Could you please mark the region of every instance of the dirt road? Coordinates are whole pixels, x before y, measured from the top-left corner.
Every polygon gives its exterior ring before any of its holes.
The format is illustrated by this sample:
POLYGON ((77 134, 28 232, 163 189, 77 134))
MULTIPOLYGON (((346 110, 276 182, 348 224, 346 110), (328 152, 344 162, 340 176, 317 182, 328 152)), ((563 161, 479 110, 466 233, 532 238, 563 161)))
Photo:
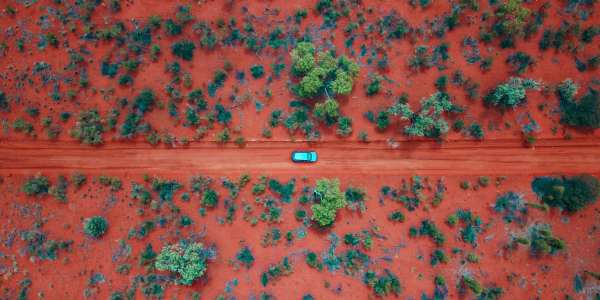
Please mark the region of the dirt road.
POLYGON ((307 149, 306 143, 278 142, 250 142, 242 150, 233 145, 219 146, 212 143, 195 143, 191 146, 169 149, 161 147, 155 149, 144 143, 110 143, 99 148, 83 146, 75 142, 13 141, 0 141, 0 173, 30 173, 37 170, 80 170, 100 173, 105 171, 148 172, 226 174, 246 172, 260 174, 322 175, 329 176, 338 174, 353 175, 409 175, 418 174, 441 175, 482 175, 532 175, 568 172, 573 173, 583 172, 598 173, 600 169, 600 140, 586 139, 582 140, 543 140, 538 142, 534 148, 524 148, 519 141, 493 140, 483 142, 463 141, 439 144, 434 142, 402 142, 397 149, 390 149, 384 142, 373 143, 323 142, 311 147, 319 152, 319 163, 300 165, 291 163, 289 156, 292 149, 307 149))

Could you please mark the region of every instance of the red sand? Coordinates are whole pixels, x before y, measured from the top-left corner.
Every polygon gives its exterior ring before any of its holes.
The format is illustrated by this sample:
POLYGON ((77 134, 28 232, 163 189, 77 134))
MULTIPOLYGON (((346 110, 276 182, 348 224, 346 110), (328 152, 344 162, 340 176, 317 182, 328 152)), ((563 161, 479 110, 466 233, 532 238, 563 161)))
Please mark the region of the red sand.
MULTIPOLYGON (((204 300, 225 294, 226 283, 236 279, 240 282, 229 295, 245 300, 266 291, 280 299, 299 299, 308 292, 318 299, 373 299, 373 291, 362 283, 362 278, 308 268, 303 254, 307 249, 321 254, 327 250, 329 233, 343 234, 377 227, 384 239, 376 239, 370 252, 376 270, 389 269, 399 276, 403 289, 400 298, 420 298, 422 293, 432 294, 434 277, 440 273, 446 278, 450 298, 460 298, 455 285, 466 270, 486 287, 494 285, 504 288, 504 299, 563 299, 567 294, 579 300, 597 294, 598 281, 587 277, 585 294, 576 294, 573 289, 574 276, 586 270, 600 272, 599 246, 600 202, 572 215, 530 209, 527 227, 504 223, 501 216, 491 209, 497 195, 507 191, 522 192, 529 203, 539 203, 529 186, 534 175, 589 173, 600 176, 599 131, 582 133, 559 125, 558 100, 554 94, 529 91, 527 104, 503 115, 484 107, 481 100, 468 101, 462 89, 449 84, 448 91, 457 103, 466 107, 465 122, 478 121, 486 131, 485 140, 478 143, 460 133, 450 132, 445 142, 407 141, 397 120, 384 132, 379 132, 362 115, 368 110, 378 111, 391 105, 396 96, 406 91, 413 107, 435 91, 433 83, 438 76, 460 70, 480 85, 480 96, 510 76, 504 59, 515 50, 528 52, 537 63, 521 77, 536 79, 549 88, 570 77, 580 85, 579 96, 598 76, 597 70, 577 72, 572 53, 549 51, 541 52, 537 46, 543 31, 573 17, 562 13, 563 2, 553 1, 543 26, 529 41, 518 40, 516 50, 480 43, 481 56, 495 57, 491 70, 482 74, 478 64, 467 65, 460 45, 466 36, 479 37, 479 14, 491 9, 486 1, 478 12, 466 12, 461 18, 461 25, 441 39, 420 36, 414 41, 404 39, 385 46, 391 67, 383 74, 394 82, 383 82, 380 94, 366 98, 363 85, 375 66, 366 64, 366 57, 358 60, 363 67, 352 94, 341 101, 341 112, 353 118, 353 136, 340 140, 331 129, 323 129, 322 141, 306 146, 301 135, 290 137, 283 127, 274 128, 271 140, 261 136, 272 110, 286 109, 293 96, 287 87, 288 71, 268 85, 267 78, 251 79, 249 67, 261 63, 269 76, 271 64, 279 57, 290 67, 288 51, 267 49, 258 56, 239 47, 219 47, 212 51, 197 49, 192 62, 181 62, 182 70, 193 75, 193 87, 204 87, 228 59, 236 70, 246 71, 246 84, 238 84, 232 71, 216 99, 207 97, 210 108, 218 101, 230 106, 229 95, 248 96, 251 101, 232 110, 234 127, 249 141, 245 148, 214 145, 215 134, 223 128, 217 124, 202 141, 172 148, 150 146, 141 137, 131 142, 118 141, 118 132, 105 132, 105 145, 98 148, 82 146, 68 135, 78 111, 97 107, 105 117, 121 97, 134 98, 142 88, 151 86, 165 105, 168 98, 163 88, 171 79, 164 66, 174 60, 169 45, 183 37, 198 41, 189 24, 179 38, 155 34, 152 42, 160 45, 163 52, 156 63, 145 54, 131 87, 120 87, 116 80, 100 75, 100 60, 120 50, 114 42, 83 42, 83 25, 78 23, 73 34, 57 22, 48 30, 58 36, 60 48, 37 49, 38 23, 53 1, 45 0, 28 7, 13 2, 17 15, 0 14, 0 27, 9 49, 0 58, 0 90, 11 98, 21 97, 21 103, 11 103, 11 113, 0 112, 4 128, 0 136, 0 219, 0 299, 16 299, 22 278, 32 279, 28 299, 83 299, 86 288, 91 299, 108 299, 112 292, 130 288, 135 277, 149 272, 138 264, 139 254, 150 242, 157 253, 163 245, 193 233, 203 235, 205 244, 218 247, 217 259, 209 263, 207 275, 190 287, 167 285, 164 299, 191 299, 191 292, 200 292, 204 300), (358 186, 368 192, 367 211, 362 214, 345 210, 338 214, 335 226, 327 232, 307 228, 307 236, 289 245, 282 239, 278 246, 262 248, 260 240, 270 226, 261 221, 255 227, 242 219, 242 202, 255 203, 248 185, 236 201, 238 207, 233 224, 219 224, 218 219, 226 214, 223 204, 201 217, 197 195, 189 202, 180 201, 183 191, 189 191, 189 177, 200 174, 212 176, 220 196, 228 193, 220 185, 221 175, 234 179, 245 173, 252 175, 254 184, 260 174, 286 181, 295 176, 297 180, 293 204, 283 204, 282 222, 274 225, 284 233, 302 226, 293 216, 301 188, 323 177, 339 177, 343 187, 358 186), (143 183, 143 174, 177 180, 186 186, 175 195, 175 204, 195 222, 188 228, 158 228, 142 240, 130 239, 131 256, 113 260, 121 239, 126 240, 131 228, 160 214, 147 208, 142 216, 137 214, 138 205, 130 196, 132 182, 143 183), (76 83, 61 83, 59 91, 76 90, 75 100, 51 101, 52 84, 43 86, 37 76, 30 84, 19 75, 30 74, 35 62, 46 61, 59 75, 72 76, 72 71, 62 70, 70 61, 64 42, 74 49, 84 46, 93 54, 86 57, 90 87, 81 90, 76 83), (442 176, 448 188, 441 206, 433 208, 427 203, 412 213, 390 199, 380 206, 378 193, 384 184, 397 188, 412 175, 427 176, 433 185, 442 176), (503 248, 512 233, 523 234, 528 226, 538 221, 551 224, 554 234, 566 241, 566 252, 534 260, 524 246, 512 252, 503 248), (89 181, 79 192, 70 187, 66 204, 47 196, 40 199, 26 197, 20 190, 26 177, 40 172, 55 182, 58 175, 68 175, 77 170, 85 172, 89 181), (41 261, 24 254, 19 232, 33 228, 37 223, 50 239, 74 241, 70 252, 60 251, 56 261, 41 261), (433 68, 416 74, 408 69, 407 61, 417 45, 435 46, 444 41, 450 45, 446 72, 433 68), (443 222, 459 208, 469 208, 489 227, 480 237, 477 249, 458 240, 458 227, 451 228, 443 222), (444 248, 450 259, 449 263, 431 267, 428 257, 435 246, 428 237, 409 238, 408 229, 429 217, 441 228, 448 240, 444 248), (524 148, 517 117, 528 111, 542 128, 534 148, 524 148), (111 225, 106 236, 99 240, 88 239, 82 232, 82 219, 95 215, 105 216, 111 225), (62 110, 74 113, 57 140, 49 142, 39 123, 42 117, 51 116, 56 123, 62 110), (259 274, 287 255, 292 260, 294 272, 262 287, 259 274), (314 165, 294 166, 288 158, 291 149, 311 147, 319 152, 320 162, 314 165), (228 263, 244 244, 250 247, 256 259, 252 269, 236 269, 228 263), (20 116, 33 123, 38 137, 33 139, 6 127, 20 116), (115 194, 93 181, 96 175, 120 176, 124 188, 115 194), (474 183, 479 176, 490 176, 492 182, 489 187, 465 191, 458 187, 464 179, 474 183), (453 246, 478 254, 480 263, 463 263, 465 254, 451 254, 453 246), (386 219, 393 209, 402 209, 406 222, 393 224, 386 219), (21 54, 16 48, 16 37, 34 34, 21 54), (101 272, 107 281, 90 287, 90 275, 101 272), (124 262, 133 266, 128 275, 118 274, 115 269, 124 262), (28 106, 39 107, 40 117, 32 118, 24 112, 28 106), (365 130, 371 143, 358 143, 357 132, 365 130), (400 142, 398 149, 390 149, 386 141, 391 138, 400 142), (266 104, 261 113, 255 110, 254 99, 266 104), (493 183, 497 176, 508 176, 497 188, 493 183), (274 96, 269 100, 263 95, 267 85, 274 96), (497 130, 487 130, 490 123, 499 125, 497 130), (503 126, 504 121, 513 124, 509 130, 503 126), (17 36, 7 35, 10 26, 17 36), (391 256, 393 260, 387 263, 382 256, 391 256), (538 109, 540 104, 548 105, 542 112, 538 109), (105 98, 102 91, 113 88, 105 98), (384 251, 396 247, 392 254, 384 251)), ((258 33, 266 34, 278 24, 287 29, 285 19, 301 8, 309 8, 308 18, 303 21, 298 32, 319 27, 323 19, 312 10, 316 1, 207 1, 189 2, 194 18, 214 23, 220 18, 251 19, 258 33)), ((91 17, 98 30, 122 20, 130 30, 132 18, 144 20, 151 15, 174 17, 176 3, 155 0, 122 2, 122 12, 112 13, 102 4, 91 17)), ((414 27, 450 11, 451 3, 435 1, 428 9, 411 8, 407 1, 363 1, 361 8, 370 23, 394 9, 414 27)), ((192 137, 195 131, 170 118, 166 109, 155 109, 145 117, 159 133, 169 132, 178 137, 192 137)), ((343 54, 347 19, 341 18, 336 29, 322 32, 320 44, 330 40, 343 54)), ((588 57, 599 52, 598 38, 577 53, 577 57, 588 57)), ((353 48, 359 53, 359 44, 384 44, 370 36, 359 34, 353 48)), ((593 13, 583 25, 599 24, 599 18, 593 13)), ((526 4, 534 11, 542 2, 526 4)), ((162 215, 175 216, 167 208, 163 208, 162 215)), ((255 216, 263 210, 253 203, 255 216)), ((127 113, 122 110, 119 125, 127 113)), ((144 298, 139 289, 135 298, 144 298)), ((348 248, 341 243, 337 251, 348 248)))

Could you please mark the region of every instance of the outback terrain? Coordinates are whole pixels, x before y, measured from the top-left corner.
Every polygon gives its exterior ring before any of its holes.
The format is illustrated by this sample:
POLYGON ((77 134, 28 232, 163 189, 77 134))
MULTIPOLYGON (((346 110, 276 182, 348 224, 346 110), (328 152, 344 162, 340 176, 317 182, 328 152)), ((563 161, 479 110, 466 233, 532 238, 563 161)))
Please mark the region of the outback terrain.
POLYGON ((597 0, 443 0, 226 0, 174 1, 140 0, 2 0, 0 10, 0 299, 434 299, 600 299, 600 64, 600 19, 597 0), (317 163, 295 163, 289 158, 293 150, 314 150, 319 154, 317 163))

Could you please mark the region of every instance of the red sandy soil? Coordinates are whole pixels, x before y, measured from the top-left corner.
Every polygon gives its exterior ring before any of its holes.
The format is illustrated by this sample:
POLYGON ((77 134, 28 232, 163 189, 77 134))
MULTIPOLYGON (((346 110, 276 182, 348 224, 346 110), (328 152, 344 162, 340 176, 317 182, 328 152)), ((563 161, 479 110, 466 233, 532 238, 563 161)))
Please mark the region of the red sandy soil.
MULTIPOLYGON (((338 215, 336 224, 330 231, 340 235, 376 227, 385 239, 374 238, 374 248, 366 253, 374 259, 375 269, 389 268, 399 276, 404 290, 401 297, 419 297, 422 292, 431 293, 433 276, 441 274, 446 278, 451 298, 457 298, 456 286, 460 275, 467 270, 485 285, 495 284, 504 288, 505 296, 520 299, 536 297, 543 299, 561 298, 566 294, 584 298, 573 293, 573 277, 584 270, 597 270, 600 266, 597 254, 600 207, 598 203, 577 214, 567 216, 553 210, 549 214, 532 208, 527 218, 529 224, 539 221, 551 224, 555 235, 566 240, 569 250, 557 255, 534 260, 524 246, 512 251, 503 249, 511 233, 523 234, 527 228, 506 224, 491 208, 498 194, 508 191, 523 192, 528 202, 537 202, 529 187, 531 176, 509 176, 501 185, 465 191, 458 187, 460 180, 476 181, 476 176, 449 176, 443 178, 449 189, 440 207, 432 208, 427 204, 412 213, 402 208, 408 219, 403 223, 393 224, 387 221, 387 213, 402 206, 387 199, 384 206, 378 203, 378 189, 384 185, 398 187, 405 177, 369 175, 365 176, 339 176, 344 188, 349 185, 365 187, 368 195, 367 211, 362 214, 345 211, 338 215), (478 248, 474 248, 458 240, 458 227, 451 228, 444 224, 446 217, 458 208, 469 208, 490 227, 479 236, 478 248), (443 230, 447 237, 445 248, 451 262, 433 267, 429 266, 429 255, 436 246, 427 238, 408 238, 408 228, 429 217, 443 230), (449 253, 454 246, 480 256, 480 262, 462 264, 463 256, 449 253), (394 257, 390 264, 381 259, 385 256, 394 257)), ((91 183, 74 193, 70 190, 68 203, 62 204, 49 197, 41 199, 24 198, 18 187, 25 177, 18 175, 7 176, 0 188, 4 199, 0 215, 4 221, 0 230, 4 239, 21 229, 31 228, 36 220, 42 220, 50 239, 74 239, 72 252, 59 252, 59 260, 38 262, 14 251, 23 245, 18 241, 10 248, 1 247, 3 253, 8 254, 2 261, 9 270, 1 286, 15 287, 22 277, 32 278, 31 296, 43 291, 47 299, 80 299, 92 272, 101 272, 107 280, 94 289, 93 298, 106 299, 111 291, 124 290, 131 282, 133 274, 143 274, 143 268, 137 266, 137 255, 150 242, 156 251, 163 243, 177 240, 173 227, 155 230, 146 240, 127 240, 133 248, 132 257, 112 262, 111 257, 118 248, 118 240, 127 237, 128 229, 157 214, 149 210, 143 216, 138 216, 129 197, 130 181, 143 182, 137 171, 111 171, 105 173, 122 176, 125 189, 111 196, 107 189, 91 183), (102 214, 112 224, 106 236, 99 240, 87 239, 81 229, 82 218, 102 214), (115 273, 116 266, 127 261, 133 266, 129 276, 115 273)), ((203 218, 198 216, 198 199, 186 203, 179 201, 179 192, 175 198, 183 213, 193 217, 194 223, 189 229, 181 229, 182 236, 194 233, 204 236, 205 243, 218 247, 218 258, 209 264, 208 276, 188 288, 173 286, 167 288, 165 299, 187 299, 192 291, 199 291, 207 300, 223 293, 227 282, 235 278, 240 281, 232 294, 243 299, 265 290, 281 299, 300 299, 303 294, 310 293, 318 299, 367 299, 373 293, 362 284, 360 276, 347 276, 340 270, 334 273, 326 271, 319 272, 307 266, 302 253, 308 249, 322 254, 328 248, 327 233, 309 228, 305 238, 288 245, 283 240, 277 247, 260 247, 261 236, 270 227, 261 221, 255 228, 241 218, 241 211, 236 212, 236 220, 231 224, 219 225, 216 217, 225 215, 222 209, 211 211, 203 218), (260 274, 271 264, 279 262, 284 255, 290 256, 295 271, 262 288, 259 282, 260 274), (228 264, 243 245, 249 245, 256 259, 253 268, 236 270, 228 264)), ((283 222, 274 225, 284 232, 297 229, 302 224, 294 219, 293 211, 299 204, 284 204, 283 222)), ((247 187, 236 201, 244 200, 252 202, 253 197, 247 187)), ((297 186, 314 184, 315 176, 309 176, 308 182, 298 181, 297 186)), ((187 184, 188 175, 168 176, 187 184)), ((44 171, 46 175, 70 173, 44 171)), ((227 192, 219 187, 218 192, 224 196, 227 192)), ((430 177, 429 182, 434 182, 440 177, 430 177)), ((282 181, 291 177, 278 176, 282 181)), ((341 244, 338 251, 347 248, 341 244)))
MULTIPOLYGON (((260 135, 272 110, 287 109, 292 96, 287 86, 288 71, 268 85, 274 94, 270 101, 263 96, 267 78, 251 79, 248 69, 257 62, 265 66, 267 75, 274 60, 281 56, 289 67, 288 50, 265 50, 260 56, 237 47, 223 47, 209 52, 197 48, 192 62, 182 62, 182 69, 192 74, 195 87, 204 87, 226 60, 231 61, 235 70, 246 70, 247 83, 239 85, 232 73, 216 99, 206 97, 210 107, 219 101, 231 106, 228 96, 238 89, 238 96, 247 93, 252 101, 233 109, 233 125, 249 141, 244 148, 214 145, 214 134, 223 128, 218 124, 204 140, 173 148, 152 147, 139 138, 131 142, 120 141, 116 132, 105 133, 105 146, 93 147, 81 146, 67 134, 80 110, 97 107, 103 116, 123 97, 134 98, 142 88, 151 87, 166 104, 165 85, 171 80, 164 70, 165 64, 174 61, 169 45, 183 38, 197 39, 188 26, 181 37, 153 37, 164 51, 155 64, 145 57, 131 87, 123 87, 100 73, 100 60, 117 49, 113 42, 91 44, 81 41, 82 27, 60 36, 63 26, 53 27, 62 47, 38 50, 33 39, 22 54, 16 50, 14 36, 0 36, 10 46, 0 59, 0 89, 10 97, 21 96, 21 103, 12 105, 10 113, 0 112, 0 119, 5 126, 21 116, 34 123, 38 138, 30 138, 6 129, 0 135, 0 254, 0 299, 16 299, 21 279, 31 278, 30 299, 84 299, 84 289, 90 288, 91 299, 108 299, 112 291, 123 291, 146 269, 138 265, 138 255, 150 242, 157 253, 163 245, 193 234, 201 235, 206 245, 216 245, 218 252, 216 260, 209 263, 207 275, 190 287, 167 285, 164 299, 191 299, 191 292, 200 292, 205 300, 224 294, 246 300, 265 290, 279 299, 299 299, 308 292, 318 299, 367 299, 375 296, 360 277, 311 269, 304 262, 304 251, 327 252, 329 233, 343 234, 377 227, 383 239, 375 238, 373 249, 369 251, 375 270, 389 269, 399 276, 403 289, 401 299, 417 299, 424 292, 431 296, 434 277, 440 273, 446 278, 450 299, 460 298, 456 286, 461 275, 468 271, 485 286, 502 286, 505 299, 563 299, 567 294, 580 300, 598 293, 598 281, 587 277, 584 293, 576 294, 573 289, 574 276, 586 270, 600 272, 600 205, 599 201, 574 214, 530 209, 526 226, 505 223, 492 208, 498 195, 507 191, 522 192, 529 203, 540 203, 529 187, 533 176, 586 173, 600 176, 600 132, 579 132, 559 125, 558 101, 553 93, 529 91, 527 104, 503 115, 485 107, 480 100, 467 100, 463 91, 449 83, 448 91, 456 103, 467 107, 465 122, 478 121, 486 131, 485 141, 474 142, 461 133, 451 132, 444 143, 408 140, 400 131, 401 124, 395 120, 385 132, 379 132, 361 115, 368 110, 377 111, 389 106, 400 93, 407 92, 412 106, 435 91, 433 83, 437 76, 459 70, 480 84, 480 96, 509 77, 505 57, 517 50, 528 52, 537 62, 520 77, 536 79, 549 88, 570 77, 581 86, 579 96, 598 76, 597 70, 578 72, 571 54, 549 50, 541 53, 537 45, 544 29, 571 17, 562 13, 563 1, 554 1, 542 28, 528 41, 519 41, 515 50, 480 43, 481 56, 495 57, 491 71, 482 74, 478 64, 466 64, 460 44, 467 35, 476 38, 479 33, 478 14, 490 8, 486 0, 478 13, 465 13, 460 26, 441 39, 431 38, 395 41, 388 49, 390 69, 384 74, 394 82, 383 82, 382 91, 376 97, 366 98, 362 84, 376 67, 366 65, 366 58, 359 59, 362 69, 352 94, 341 101, 341 111, 353 119, 354 134, 346 139, 337 138, 333 130, 323 129, 322 141, 307 145, 300 134, 291 138, 283 127, 274 128, 270 141, 260 135), (201 218, 197 196, 187 203, 179 200, 183 191, 189 191, 189 178, 194 175, 210 175, 220 196, 228 193, 218 182, 222 175, 233 180, 246 173, 252 175, 254 184, 261 174, 282 180, 297 179, 293 203, 283 205, 282 223, 271 225, 260 222, 255 227, 242 219, 241 201, 255 202, 249 186, 241 191, 233 224, 218 224, 225 211, 222 203, 201 218), (278 246, 262 248, 260 238, 269 227, 278 226, 283 233, 303 226, 293 216, 301 188, 323 177, 339 177, 343 188, 356 185, 368 192, 367 211, 362 214, 345 210, 338 214, 335 226, 326 233, 309 227, 306 237, 289 245, 282 239, 278 246), (175 195, 175 204, 195 222, 188 228, 158 228, 143 240, 126 240, 132 246, 131 256, 114 259, 121 238, 125 240, 131 228, 160 214, 148 209, 140 216, 130 195, 132 182, 143 183, 143 174, 177 180, 186 186, 175 195), (84 45, 93 52, 87 59, 90 88, 78 90, 74 100, 51 101, 52 85, 42 86, 37 78, 23 89, 16 86, 18 73, 30 73, 34 62, 47 61, 59 74, 69 61, 62 42, 67 41, 72 49, 84 45), (432 185, 442 177, 448 189, 440 206, 433 208, 427 202, 412 213, 390 199, 381 205, 378 192, 384 184, 397 188, 412 175, 428 176, 432 185), (535 221, 551 224, 554 234, 566 241, 567 251, 539 259, 532 258, 525 246, 511 251, 504 248, 511 234, 523 234, 535 221), (26 197, 20 188, 26 178, 37 173, 49 176, 54 183, 58 175, 69 175, 78 170, 88 175, 88 183, 77 192, 70 186, 67 203, 60 203, 49 196, 39 199, 26 197), (50 239, 75 241, 70 252, 60 251, 56 261, 42 261, 24 254, 19 232, 41 225, 50 239), (448 69, 415 73, 408 70, 407 59, 417 45, 437 46, 442 40, 450 43, 448 69), (475 249, 458 240, 458 228, 444 225, 447 216, 460 208, 469 208, 488 225, 475 249), (429 265, 429 253, 436 248, 428 237, 409 238, 408 228, 429 217, 446 233, 449 264, 429 265), (542 128, 534 148, 525 148, 516 118, 528 111, 542 128), (52 116, 56 123, 62 110, 74 113, 56 142, 48 141, 41 129, 40 117, 52 116), (286 255, 293 261, 294 272, 262 287, 259 274, 286 255), (111 227, 101 240, 88 239, 82 231, 82 219, 96 215, 107 217, 111 227), (291 149, 317 149, 321 161, 313 165, 294 165, 288 160, 291 149), (228 263, 244 244, 249 246, 257 260, 251 269, 236 269, 228 263), (120 176, 124 189, 114 193, 94 182, 97 175, 120 176), (486 188, 463 190, 458 185, 465 180, 475 183, 479 176, 490 176, 492 183, 486 188), (475 253, 481 258, 477 264, 463 262, 465 254, 451 254, 453 246, 475 253), (407 221, 393 225, 386 217, 393 209, 402 209, 407 221), (95 271, 104 274, 106 281, 91 288, 87 281, 95 271), (24 109, 32 104, 41 110, 38 119, 26 116, 24 109), (133 265, 129 275, 117 274, 116 268, 124 262, 133 265), (226 283, 236 278, 240 282, 230 295, 225 293, 226 283), (370 143, 358 143, 357 131, 368 131, 370 143), (266 103, 262 112, 255 111, 253 99, 266 103), (104 100, 101 89, 116 89, 104 100), (391 138, 399 142, 393 150, 386 141, 391 138), (500 176, 508 176, 498 187, 493 182, 500 176)), ((309 15, 299 30, 319 27, 323 19, 311 10, 316 1, 277 1, 234 1, 230 8, 221 1, 189 2, 194 17, 214 23, 219 17, 243 19, 242 7, 247 7, 258 31, 266 33, 300 8, 309 8, 309 15)), ((145 19, 152 14, 173 17, 177 1, 123 1, 122 12, 111 13, 101 5, 91 19, 100 27, 112 25, 115 20, 145 19)), ((374 14, 366 14, 368 23, 394 9, 414 27, 451 10, 450 2, 436 1, 426 10, 410 8, 407 1, 364 1, 363 8, 374 8, 374 14)), ((1 14, 0 28, 40 33, 36 23, 53 1, 39 1, 29 8, 15 4, 19 12, 13 17, 1 14)), ((195 131, 170 118, 166 110, 156 109, 145 117, 160 132, 169 132, 179 137, 191 137, 195 131)), ((341 19, 336 30, 320 32, 323 38, 344 51, 346 19, 341 19)), ((579 52, 580 58, 598 54, 598 37, 579 52)), ((583 25, 600 24, 600 19, 594 13, 583 25)), ((353 50, 370 38, 359 36, 353 50)), ((527 5, 533 10, 544 4, 536 1, 527 5)), ((72 86, 62 84, 61 92, 72 86)), ((337 251, 348 248, 341 243, 337 251)), ((255 215, 262 211, 255 205, 255 215)), ((144 298, 138 289, 137 298, 144 298)))
POLYGON ((122 170, 163 174, 193 173, 226 175, 243 171, 254 175, 265 174, 287 177, 298 173, 317 176, 358 175, 464 175, 481 174, 504 175, 545 175, 561 173, 568 169, 570 173, 597 173, 600 160, 600 141, 595 139, 575 140, 540 140, 534 148, 525 148, 520 141, 498 140, 483 142, 457 141, 440 144, 435 142, 402 142, 397 149, 390 149, 383 143, 320 142, 309 148, 301 143, 283 142, 250 142, 242 149, 235 146, 216 146, 212 143, 195 143, 190 146, 175 149, 153 148, 147 144, 125 143, 113 143, 97 148, 84 147, 72 142, 51 143, 41 142, 5 142, 0 145, 0 171, 30 173, 36 170, 50 170, 65 171, 82 170, 88 172, 100 173, 110 170, 122 170), (317 149, 319 157, 319 163, 299 166, 289 161, 290 149, 317 149))

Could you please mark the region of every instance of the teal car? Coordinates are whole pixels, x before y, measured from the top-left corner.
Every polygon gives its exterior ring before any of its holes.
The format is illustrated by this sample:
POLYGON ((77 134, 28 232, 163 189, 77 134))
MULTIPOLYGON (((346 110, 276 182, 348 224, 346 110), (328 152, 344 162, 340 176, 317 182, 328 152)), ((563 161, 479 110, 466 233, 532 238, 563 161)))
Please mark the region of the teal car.
POLYGON ((302 150, 296 150, 298 151, 293 151, 291 155, 291 160, 296 163, 313 163, 317 161, 317 155, 316 151, 312 151, 308 150, 304 151, 302 150))

